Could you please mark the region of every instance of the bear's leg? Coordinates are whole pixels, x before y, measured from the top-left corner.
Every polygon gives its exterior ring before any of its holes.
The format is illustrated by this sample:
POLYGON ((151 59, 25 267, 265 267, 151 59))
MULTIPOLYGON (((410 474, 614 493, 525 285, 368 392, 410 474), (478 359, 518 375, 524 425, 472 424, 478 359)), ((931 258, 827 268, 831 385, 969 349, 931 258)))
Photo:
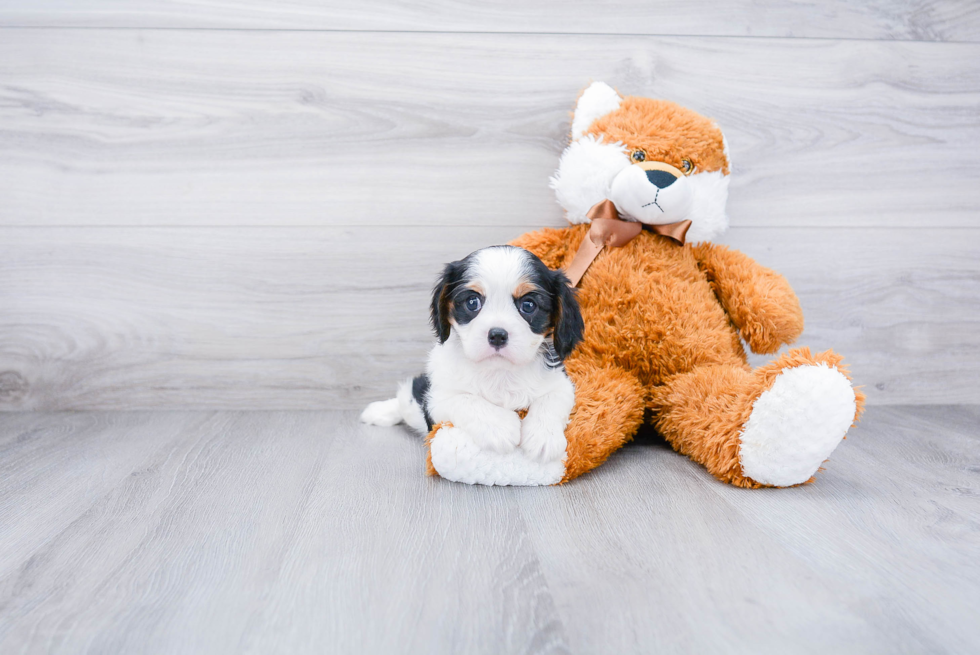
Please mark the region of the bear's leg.
POLYGON ((643 386, 635 376, 619 368, 599 366, 574 357, 566 363, 566 369, 575 386, 576 403, 565 432, 567 440, 564 483, 602 464, 611 454, 634 436, 643 421, 646 396, 643 386))
POLYGON ((862 409, 864 395, 854 389, 840 356, 829 351, 812 356, 807 348, 788 352, 776 360, 753 371, 734 365, 703 366, 671 378, 652 392, 651 401, 656 427, 675 449, 703 465, 718 479, 742 487, 791 486, 811 481, 815 473, 844 437, 862 409))

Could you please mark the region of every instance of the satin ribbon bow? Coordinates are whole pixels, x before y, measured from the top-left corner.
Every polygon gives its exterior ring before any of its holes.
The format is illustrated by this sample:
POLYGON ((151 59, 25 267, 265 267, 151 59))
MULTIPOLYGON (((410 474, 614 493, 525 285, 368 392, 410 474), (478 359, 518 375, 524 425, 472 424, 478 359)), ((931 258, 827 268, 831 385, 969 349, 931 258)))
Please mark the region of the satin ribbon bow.
POLYGON ((573 287, 577 285, 599 253, 606 247, 623 247, 645 229, 669 238, 681 245, 685 245, 685 237, 693 221, 688 220, 662 225, 652 225, 622 220, 613 202, 607 199, 593 206, 586 215, 591 221, 590 230, 580 245, 573 259, 564 271, 573 287))

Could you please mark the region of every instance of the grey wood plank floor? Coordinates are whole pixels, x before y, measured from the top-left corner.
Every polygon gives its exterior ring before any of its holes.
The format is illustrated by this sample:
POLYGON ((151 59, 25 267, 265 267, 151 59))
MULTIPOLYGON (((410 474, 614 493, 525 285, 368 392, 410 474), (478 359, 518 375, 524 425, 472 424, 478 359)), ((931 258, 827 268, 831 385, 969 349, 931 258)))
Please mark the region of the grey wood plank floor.
MULTIPOLYGON (((431 286, 441 265, 485 245, 507 242, 525 231, 514 227, 435 228, 431 227, 298 228, 201 228, 188 235, 185 228, 52 228, 24 230, 0 228, 0 410, 139 409, 353 409, 390 394, 396 381, 420 371, 433 340, 427 317, 431 286)), ((797 290, 806 316, 806 328, 798 345, 841 351, 873 404, 980 403, 980 257, 980 230, 936 229, 924 240, 922 230, 733 228, 722 240, 784 274, 797 290)))
POLYGON ((751 652, 756 653, 962 653, 980 650, 980 559, 980 481, 980 409, 974 406, 873 407, 838 450, 815 485, 785 490, 739 490, 718 483, 649 434, 620 452, 599 470, 564 487, 527 489, 467 487, 423 476, 423 444, 404 429, 360 426, 352 412, 179 412, 11 413, 0 415, 0 650, 5 653, 519 653, 751 652))
MULTIPOLYGON (((551 28, 533 17, 512 33, 471 33, 475 17, 500 17, 504 9, 435 1, 427 33, 417 32, 419 11, 412 3, 392 3, 385 14, 406 32, 363 21, 376 4, 213 2, 0 2, 0 23, 21 12, 38 12, 57 27, 0 29, 0 410, 127 409, 345 409, 387 393, 392 379, 415 372, 430 341, 425 322, 426 290, 438 265, 535 227, 566 224, 547 182, 567 139, 572 100, 590 78, 605 80, 626 92, 674 99, 717 119, 726 131, 735 163, 727 241, 789 277, 803 302, 808 328, 800 344, 843 352, 873 403, 980 403, 980 256, 980 43, 957 43, 980 12, 975 3, 788 4, 778 13, 766 2, 743 1, 723 11, 694 3, 679 17, 699 21, 704 33, 675 36, 527 33, 539 29, 599 29, 584 4, 549 13, 547 2, 526 9, 552 18, 551 28), (818 31, 839 24, 842 38, 737 38, 711 35, 721 19, 743 10, 743 25, 803 37, 801 15, 818 31), (254 23, 261 12, 271 27, 306 16, 304 29, 237 29, 233 15, 254 23), (196 28, 140 29, 140 25, 166 26, 179 13, 196 28), (859 40, 853 36, 933 38, 937 41, 859 40), (745 22, 754 10, 765 13, 770 23, 745 22), (83 14, 116 26, 97 29, 83 14)), ((634 12, 639 33, 669 7, 611 2, 607 18, 634 12)))
POLYGON ((730 211, 733 225, 752 227, 977 227, 980 198, 980 44, 791 39, 574 35, 363 33, 254 30, 2 29, 0 41, 0 226, 349 226, 377 225, 530 226, 567 224, 547 182, 570 135, 570 108, 589 79, 604 80, 624 93, 674 100, 716 120, 728 136, 733 163, 730 211))
POLYGON ((546 0, 530 3, 519 0, 498 0, 491 3, 430 0, 424 3, 364 0, 354 3, 331 0, 294 0, 272 3, 261 0, 127 0, 0 0, 0 26, 228 28, 412 31, 650 34, 701 34, 734 36, 887 39, 950 41, 980 40, 980 7, 972 0, 881 0, 858 3, 845 0, 660 0, 654 3, 628 2, 574 3, 546 0))

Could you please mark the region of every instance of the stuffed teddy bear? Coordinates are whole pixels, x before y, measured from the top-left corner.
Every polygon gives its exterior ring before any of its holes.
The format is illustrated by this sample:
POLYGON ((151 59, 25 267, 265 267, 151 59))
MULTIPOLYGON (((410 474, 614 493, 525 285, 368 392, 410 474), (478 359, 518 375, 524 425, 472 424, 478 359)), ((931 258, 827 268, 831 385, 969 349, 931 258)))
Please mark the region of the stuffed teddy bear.
POLYGON ((518 452, 502 457, 454 441, 452 426, 436 426, 429 436, 429 471, 450 479, 487 484, 549 484, 568 481, 602 464, 613 452, 632 439, 645 419, 678 451, 704 466, 717 479, 742 487, 787 487, 809 482, 858 418, 865 398, 854 388, 840 356, 830 351, 814 355, 806 348, 791 350, 754 371, 748 364, 742 341, 755 353, 771 354, 800 337, 804 321, 798 300, 786 279, 739 252, 710 242, 727 229, 726 205, 730 164, 725 138, 716 123, 672 102, 621 95, 598 81, 582 92, 572 117, 571 140, 550 183, 571 227, 530 232, 511 242, 534 253, 550 268, 563 268, 576 285, 585 325, 584 341, 563 363, 576 389, 576 403, 566 429, 566 455, 561 462, 530 463, 518 452))

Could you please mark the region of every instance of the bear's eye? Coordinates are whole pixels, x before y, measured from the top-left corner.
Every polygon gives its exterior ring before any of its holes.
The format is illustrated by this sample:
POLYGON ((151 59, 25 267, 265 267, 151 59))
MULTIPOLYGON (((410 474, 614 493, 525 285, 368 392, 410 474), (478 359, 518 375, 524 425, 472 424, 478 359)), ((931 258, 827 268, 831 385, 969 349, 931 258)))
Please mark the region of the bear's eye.
POLYGON ((683 159, 681 163, 681 167, 684 174, 689 174, 695 169, 691 161, 687 159, 683 159))
POLYGON ((632 161, 637 162, 642 162, 646 160, 646 152, 641 149, 636 149, 631 153, 631 157, 632 161))

